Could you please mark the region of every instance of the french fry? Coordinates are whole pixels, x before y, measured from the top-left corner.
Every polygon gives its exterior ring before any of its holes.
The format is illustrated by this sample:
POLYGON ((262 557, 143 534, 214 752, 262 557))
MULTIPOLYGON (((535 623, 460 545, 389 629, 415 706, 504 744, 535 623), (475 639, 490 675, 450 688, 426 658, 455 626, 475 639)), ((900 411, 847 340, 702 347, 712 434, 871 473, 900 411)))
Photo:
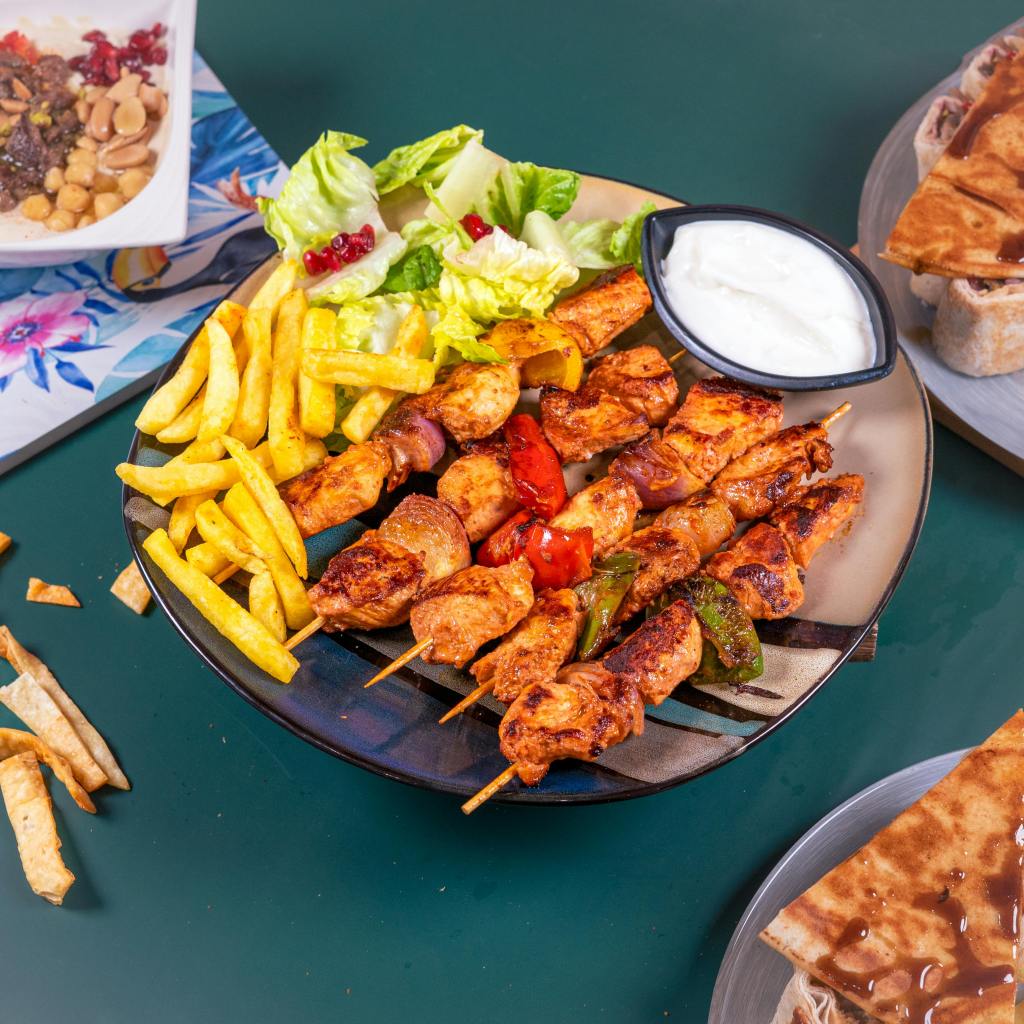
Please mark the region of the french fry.
MULTIPOLYGON (((300 460, 298 467, 300 473, 321 465, 327 457, 328 453, 323 441, 317 438, 305 437, 303 443, 300 460)), ((261 464, 266 466, 268 474, 276 486, 293 478, 279 473, 274 465, 267 459, 260 458, 261 464)), ((261 445, 254 449, 254 453, 258 452, 265 446, 261 445)))
POLYGON ((136 562, 131 560, 119 574, 110 588, 111 593, 138 615, 142 615, 148 606, 152 596, 136 562))
POLYGON ((196 510, 204 501, 216 497, 217 492, 213 491, 192 495, 186 495, 176 499, 172 508, 168 530, 169 537, 179 553, 183 551, 195 526, 195 516, 196 510))
POLYGON ((200 426, 207 389, 205 383, 182 412, 166 427, 159 431, 156 435, 157 440, 166 444, 172 444, 181 443, 195 439, 200 426))
POLYGON ((255 499, 270 522, 277 537, 300 577, 305 579, 308 574, 307 555, 302 537, 290 510, 278 492, 274 482, 262 465, 235 439, 224 436, 222 440, 231 457, 238 465, 242 482, 255 499))
POLYGON ((11 683, 0 688, 0 701, 57 753, 68 761, 77 779, 89 793, 108 782, 107 775, 95 760, 71 723, 51 697, 28 672, 24 672, 11 683))
POLYGON ((394 390, 417 394, 425 393, 434 384, 435 370, 433 361, 390 354, 381 354, 344 350, 309 349, 302 353, 301 371, 316 380, 356 387, 381 386, 394 390))
MULTIPOLYGON (((306 434, 316 437, 326 437, 334 428, 336 411, 335 384, 316 380, 300 371, 298 378, 298 389, 300 424, 306 434)), ((307 310, 303 318, 301 349, 329 347, 333 340, 337 319, 336 314, 327 309, 316 307, 307 310)))
POLYGON ((269 310, 272 316, 276 313, 281 302, 286 295, 294 289, 298 271, 298 263, 291 260, 284 260, 272 273, 260 287, 249 306, 249 310, 269 310))
MULTIPOLYGON (((130 784, 102 736, 89 721, 60 684, 46 664, 34 654, 23 647, 15 638, 7 626, 0 626, 0 656, 4 657, 18 673, 29 673, 52 699, 71 724, 95 761, 107 776, 109 784, 123 790, 131 789, 130 784)), ((139 573, 137 563, 133 562, 129 564, 139 573)), ((47 760, 46 756, 37 754, 41 760, 47 760)), ((139 574, 140 584, 146 587, 139 574)))
POLYGON ((308 304, 304 292, 296 289, 286 295, 280 304, 272 347, 272 376, 268 418, 268 438, 275 467, 279 473, 288 478, 297 475, 303 439, 297 404, 297 385, 301 353, 300 346, 302 321, 308 304))
MULTIPOLYGON (((204 326, 197 335, 174 375, 147 400, 136 421, 136 427, 144 433, 155 435, 170 424, 184 409, 199 390, 207 376, 209 365, 208 329, 204 326)), ((220 302, 210 317, 220 323, 230 335, 234 334, 242 320, 246 308, 228 300, 220 302)))
POLYGON ((168 461, 167 465, 190 464, 208 462, 215 462, 223 458, 225 454, 225 450, 218 437, 210 441, 202 442, 194 440, 184 449, 168 461))
POLYGON ((299 661, 273 637, 264 625, 234 601, 211 580, 179 557, 164 530, 158 529, 149 535, 143 543, 144 549, 166 576, 213 626, 258 666, 274 678, 284 683, 289 682, 299 667, 299 661))
POLYGON ((298 630, 307 625, 315 617, 305 588, 284 551, 270 523, 250 493, 239 483, 229 489, 222 503, 223 510, 233 523, 249 537, 262 552, 281 599, 288 628, 298 630))
POLYGON ((211 578, 217 575, 229 566, 231 562, 226 556, 211 543, 204 541, 187 549, 185 557, 189 565, 211 578))
POLYGON ((267 571, 262 554, 251 539, 234 525, 214 501, 210 500, 203 503, 196 511, 196 526, 204 541, 212 545, 228 562, 233 563, 246 571, 254 574, 267 571))
POLYGON ((0 762, 0 791, 14 832, 25 877, 33 892, 59 907, 76 876, 66 867, 59 853, 61 844, 57 831, 50 798, 35 755, 26 751, 0 762))
MULTIPOLYGON (((353 406, 341 424, 342 433, 353 443, 363 443, 368 439, 395 399, 402 392, 376 385, 368 388, 353 406)), ((429 331, 423 309, 415 304, 401 324, 390 354, 415 358, 419 355, 429 335, 429 331)))
POLYGON ((228 430, 234 419, 237 409, 240 388, 238 368, 231 336, 215 319, 207 323, 209 351, 209 374, 201 421, 196 437, 200 441, 209 441, 218 437, 228 430))
POLYGON ((26 595, 26 600, 30 602, 80 608, 81 603, 69 588, 63 585, 48 584, 36 577, 29 577, 26 595))
POLYGON ((89 795, 76 780, 68 762, 54 751, 38 737, 26 731, 9 728, 0 728, 0 760, 28 751, 33 753, 38 760, 48 765, 81 810, 95 814, 96 808, 89 795))
POLYGON ((250 613, 265 625, 269 632, 281 643, 285 642, 287 634, 283 608, 272 575, 266 568, 253 574, 250 581, 248 595, 250 613))
POLYGON ((249 356, 241 379, 237 410, 234 421, 228 432, 249 448, 254 448, 266 432, 270 397, 272 374, 271 345, 271 311, 265 308, 249 309, 243 321, 243 334, 248 343, 249 356))

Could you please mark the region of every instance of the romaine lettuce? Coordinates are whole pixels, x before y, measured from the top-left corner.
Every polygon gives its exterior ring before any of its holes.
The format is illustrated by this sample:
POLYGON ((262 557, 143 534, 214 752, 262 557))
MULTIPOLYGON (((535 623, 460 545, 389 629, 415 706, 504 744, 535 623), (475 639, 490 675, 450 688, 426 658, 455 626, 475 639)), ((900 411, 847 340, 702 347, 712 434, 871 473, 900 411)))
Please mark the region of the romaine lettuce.
POLYGON ((385 194, 407 184, 422 186, 426 182, 437 185, 443 181, 455 159, 470 140, 482 141, 484 132, 465 125, 458 125, 414 143, 394 149, 381 161, 372 167, 379 192, 385 194))
POLYGON ((516 238, 520 235, 526 215, 533 210, 541 210, 556 220, 568 211, 575 201, 580 185, 580 176, 574 171, 541 167, 531 163, 508 163, 501 168, 488 185, 485 195, 475 203, 475 208, 488 223, 504 225, 516 238))
POLYGON ((570 251, 573 262, 581 269, 590 269, 601 270, 613 268, 617 264, 610 251, 611 238, 620 225, 616 221, 604 219, 597 219, 580 222, 563 220, 558 226, 559 230, 570 251))
POLYGON ((391 267, 381 288, 383 292, 391 293, 398 292, 421 291, 437 284, 442 271, 442 264, 430 245, 422 245, 408 251, 400 260, 391 267))
POLYGON ((354 262, 344 266, 338 271, 328 274, 306 288, 307 299, 314 304, 334 303, 339 305, 368 296, 384 284, 390 267, 404 255, 407 247, 400 234, 383 230, 378 234, 374 249, 354 262))
POLYGON ((345 304, 338 309, 335 331, 335 342, 338 348, 383 354, 390 351, 397 335, 398 328, 414 304, 412 297, 404 294, 374 296, 345 304))
POLYGON ((438 309, 438 320, 431 330, 434 352, 433 356, 435 364, 440 367, 450 360, 451 352, 455 352, 465 360, 475 362, 504 362, 502 358, 493 347, 476 339, 484 332, 484 326, 475 322, 461 307, 440 305, 438 309))
POLYGON ((647 201, 637 211, 626 218, 610 239, 609 250, 617 265, 632 263, 642 275, 641 242, 643 223, 647 216, 657 209, 653 202, 647 201))

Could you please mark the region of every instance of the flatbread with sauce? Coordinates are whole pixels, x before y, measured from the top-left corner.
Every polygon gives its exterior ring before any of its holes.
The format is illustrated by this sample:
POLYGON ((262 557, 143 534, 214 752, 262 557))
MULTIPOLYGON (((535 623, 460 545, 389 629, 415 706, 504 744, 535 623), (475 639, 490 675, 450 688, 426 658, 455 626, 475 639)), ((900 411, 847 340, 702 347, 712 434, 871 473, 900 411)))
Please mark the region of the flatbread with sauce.
POLYGON ((1020 711, 925 795, 865 845, 780 912, 760 937, 802 969, 878 1020, 898 1024, 1011 1024, 1014 1018, 1024 844, 1024 712, 1020 711))
POLYGON ((909 200, 891 232, 882 256, 917 273, 931 273, 949 277, 1004 278, 1024 277, 1024 55, 998 63, 983 93, 964 117, 946 149, 909 200))

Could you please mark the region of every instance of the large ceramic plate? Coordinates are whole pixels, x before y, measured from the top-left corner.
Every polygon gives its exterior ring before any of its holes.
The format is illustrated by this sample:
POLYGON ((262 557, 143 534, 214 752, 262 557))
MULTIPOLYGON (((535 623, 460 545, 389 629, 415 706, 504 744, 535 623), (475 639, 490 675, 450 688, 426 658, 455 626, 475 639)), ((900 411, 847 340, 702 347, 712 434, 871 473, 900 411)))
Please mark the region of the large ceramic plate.
MULTIPOLYGON (((863 472, 868 482, 864 518, 852 531, 821 551, 807 576, 807 600, 799 619, 765 626, 766 673, 758 684, 778 695, 774 700, 722 690, 700 692, 687 685, 649 715, 645 734, 610 750, 595 764, 560 762, 536 790, 513 784, 501 793, 502 800, 541 802, 589 802, 639 796, 679 783, 733 758, 789 718, 851 654, 886 604, 910 557, 925 513, 931 470, 931 426, 923 389, 902 354, 893 375, 881 382, 845 392, 787 396, 787 423, 817 418, 848 398, 855 410, 834 427, 838 470, 863 472)), ((394 779, 467 796, 507 767, 498 749, 496 727, 502 707, 489 699, 442 728, 436 720, 471 687, 468 675, 419 662, 368 691, 360 683, 412 642, 407 627, 365 634, 317 635, 297 649, 302 665, 290 686, 277 685, 218 635, 149 561, 140 545, 149 530, 166 522, 167 513, 142 496, 126 490, 124 512, 129 538, 160 606, 201 659, 234 690, 273 719, 324 750, 394 779)), ((663 208, 679 201, 629 185, 587 176, 571 217, 623 217, 648 198, 663 208)), ((353 523, 310 540, 311 576, 319 575, 331 555, 358 534, 362 525, 353 523)), ((676 344, 652 315, 620 339, 623 346, 649 340, 671 353, 676 344)), ((128 458, 152 466, 167 460, 173 450, 136 435, 128 458)), ((688 359, 677 362, 682 386, 709 371, 688 359)), ((266 267, 241 286, 235 297, 244 303, 268 271, 266 267)), ((393 224, 419 212, 409 207, 381 210, 393 224)), ((432 477, 410 482, 416 490, 432 487, 432 477)))
POLYGON ((967 751, 958 751, 921 762, 888 777, 863 790, 822 819, 795 844, 766 878, 742 917, 726 951, 713 994, 708 1024, 768 1024, 772 1019, 783 991, 793 974, 793 968, 785 958, 759 940, 758 936, 780 910, 858 849, 952 770, 967 751))
MULTIPOLYGON (((1024 473, 1024 372, 985 378, 972 378, 950 369, 935 353, 930 341, 934 311, 910 292, 911 271, 878 258, 894 223, 918 183, 913 141, 914 134, 934 98, 950 91, 959 81, 962 70, 984 43, 965 56, 961 69, 944 79, 920 99, 900 118, 880 147, 870 167, 861 196, 858 227, 859 254, 883 284, 894 311, 901 345, 908 351, 930 394, 937 400, 936 416, 944 423, 1019 473, 1024 473)), ((1006 35, 1009 27, 996 34, 995 38, 1006 35)))

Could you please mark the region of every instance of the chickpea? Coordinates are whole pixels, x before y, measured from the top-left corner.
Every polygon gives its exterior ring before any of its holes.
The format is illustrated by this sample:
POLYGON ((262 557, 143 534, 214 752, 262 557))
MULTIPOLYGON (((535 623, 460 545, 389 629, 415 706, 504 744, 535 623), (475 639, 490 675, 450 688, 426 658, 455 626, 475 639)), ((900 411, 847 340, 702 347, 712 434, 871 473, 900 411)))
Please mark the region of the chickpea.
POLYGON ((58 192, 65 182, 64 173, 60 167, 55 166, 49 169, 44 179, 44 189, 50 193, 54 193, 58 192))
POLYGON ((90 166, 95 167, 97 163, 98 159, 97 153, 85 148, 75 148, 69 154, 67 160, 69 166, 77 163, 81 163, 90 166))
POLYGON ((44 221, 45 225, 49 230, 59 232, 71 230, 75 227, 75 215, 70 211, 62 209, 57 209, 44 221))
POLYGON ((118 178, 113 175, 104 172, 96 171, 92 185, 93 191, 98 194, 100 193, 117 192, 119 183, 118 178))
POLYGON ((82 162, 69 164, 64 176, 67 183, 89 187, 93 185, 96 174, 95 167, 82 162))
POLYGON ((142 168, 129 168, 120 176, 119 183, 120 190, 125 199, 131 199, 140 193, 150 180, 150 175, 142 168))
POLYGON ((22 207, 22 212, 25 217, 34 221, 43 221, 51 214, 52 208, 50 200, 44 194, 36 194, 27 197, 23 202, 22 207))
POLYGON ((120 196, 112 192, 107 192, 96 195, 94 201, 94 212, 97 220, 101 220, 115 212, 123 206, 123 201, 120 196))
POLYGON ((98 143, 88 135, 81 135, 76 142, 76 146, 80 149, 88 150, 95 153, 98 149, 98 143))
POLYGON ((58 209, 76 213, 85 211, 90 206, 91 196, 88 190, 77 184, 67 183, 58 191, 56 202, 58 209))
POLYGON ((79 218, 77 224, 77 228, 83 228, 95 223, 96 217, 90 213, 84 213, 79 218))

